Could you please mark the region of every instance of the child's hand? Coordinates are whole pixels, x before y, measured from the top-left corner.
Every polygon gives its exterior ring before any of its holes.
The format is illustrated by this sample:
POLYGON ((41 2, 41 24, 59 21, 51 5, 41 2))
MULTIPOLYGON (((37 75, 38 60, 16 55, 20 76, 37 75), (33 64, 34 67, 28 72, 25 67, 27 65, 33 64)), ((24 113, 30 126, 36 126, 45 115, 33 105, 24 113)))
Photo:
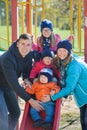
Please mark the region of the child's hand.
POLYGON ((47 102, 51 101, 50 95, 45 95, 43 96, 41 101, 43 102, 47 102))
POLYGON ((67 39, 71 42, 74 40, 74 35, 69 35, 67 39))
POLYGON ((31 89, 32 84, 28 79, 24 79, 25 86, 29 86, 31 89))
POLYGON ((54 95, 55 94, 55 90, 51 90, 50 95, 54 95))

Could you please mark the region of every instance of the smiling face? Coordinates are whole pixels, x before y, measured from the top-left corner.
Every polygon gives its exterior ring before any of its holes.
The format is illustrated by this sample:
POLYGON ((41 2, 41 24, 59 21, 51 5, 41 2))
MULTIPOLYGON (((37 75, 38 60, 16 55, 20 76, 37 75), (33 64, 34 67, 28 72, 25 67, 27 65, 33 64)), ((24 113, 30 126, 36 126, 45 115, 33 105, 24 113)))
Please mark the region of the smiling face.
POLYGON ((40 82, 43 83, 47 83, 48 82, 48 78, 44 75, 41 74, 39 78, 40 82))
POLYGON ((57 54, 60 59, 63 60, 68 56, 68 50, 67 50, 63 48, 59 48, 57 51, 57 54))
POLYGON ((50 65, 52 62, 53 61, 51 57, 47 57, 47 56, 43 58, 43 61, 45 65, 50 65))
POLYGON ((31 40, 27 39, 23 39, 21 38, 17 43, 17 45, 19 52, 23 58, 24 57, 31 51, 32 44, 32 40, 30 39, 31 40))
POLYGON ((52 32, 49 28, 43 28, 42 33, 43 36, 47 38, 50 37, 50 36, 52 32))

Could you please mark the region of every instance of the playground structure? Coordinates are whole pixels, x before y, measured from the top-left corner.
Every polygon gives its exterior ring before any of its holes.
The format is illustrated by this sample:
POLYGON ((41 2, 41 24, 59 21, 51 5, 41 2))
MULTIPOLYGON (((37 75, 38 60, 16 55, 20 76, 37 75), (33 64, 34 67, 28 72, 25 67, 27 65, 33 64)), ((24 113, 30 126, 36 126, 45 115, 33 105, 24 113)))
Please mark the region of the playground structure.
MULTIPOLYGON (((6 47, 9 47, 10 43, 16 40, 19 34, 24 32, 31 33, 35 36, 35 40, 36 39, 36 35, 37 31, 36 26, 37 28, 37 8, 43 9, 42 10, 42 12, 41 19, 45 18, 44 9, 44 1, 46 0, 41 0, 41 4, 39 5, 37 5, 36 0, 34 0, 32 3, 32 0, 27 0, 22 2, 15 0, 3 0, 1 1, 5 2, 6 8, 6 36, 8 37, 4 37, 0 36, 0 40, 1 39, 6 42, 8 46, 6 47), (8 12, 9 4, 11 7, 11 13, 12 17, 11 18, 12 23, 11 30, 12 28, 11 34, 12 34, 10 37, 9 27, 10 29, 9 25, 9 21, 8 23, 9 16, 8 12), (33 24, 33 10, 34 12, 34 24, 35 28, 33 30, 32 22, 33 24), (21 14, 21 18, 19 20, 18 13, 19 15, 20 13, 21 14), (21 11, 21 13, 19 10, 19 13, 18 12, 19 7, 21 11), (19 27, 20 24, 21 28, 19 27), (25 14, 26 11, 26 16, 25 14), (18 29, 20 28, 20 30, 18 29)), ((87 38, 86 40, 87 34, 87 0, 84 0, 83 3, 84 4, 81 4, 81 0, 79 0, 77 1, 78 11, 78 16, 77 20, 78 30, 77 36, 79 37, 77 39, 79 44, 78 45, 80 53, 82 51, 81 44, 81 6, 84 6, 84 46, 85 50, 84 48, 85 61, 87 62, 87 38)), ((70 34, 73 34, 73 18, 72 20, 73 14, 73 0, 70 0, 70 34)), ((26 104, 24 109, 29 108, 28 104, 26 104)), ((26 124, 26 121, 25 124, 22 123, 20 124, 25 126, 26 124)), ((57 112, 59 118, 60 115, 61 114, 57 112)), ((56 104, 59 106, 60 107, 60 104, 56 104)), ((24 116, 22 120, 24 121, 24 116)), ((19 129, 19 125, 17 129, 17 130, 19 129)), ((27 119, 27 115, 26 116, 25 118, 27 119)), ((28 114, 28 110, 27 112, 26 114, 28 114)), ((58 122, 60 121, 56 122, 56 123, 60 123, 58 122)), ((21 128, 23 130, 22 127, 21 125, 21 128)), ((29 124, 29 123, 27 124, 28 126, 29 124)), ((60 108, 59 110, 60 113, 60 108)), ((57 129, 52 129, 55 130, 57 129)), ((1 35, 1 31, 0 33, 1 35)))
MULTIPOLYGON (((57 0, 51 0, 50 2, 44 3, 47 1, 43 0, 20 0, 0 0, 4 3, 6 16, 6 25, 4 33, 6 34, 1 33, 3 32, 3 28, 1 25, 0 34, 0 49, 3 50, 7 50, 7 49, 13 41, 15 41, 19 35, 20 34, 25 32, 30 33, 32 33, 34 36, 35 41, 36 41, 37 33, 41 34, 40 33, 40 31, 38 31, 37 26, 39 27, 40 25, 40 21, 45 18, 48 18, 45 16, 46 12, 46 3, 49 7, 50 5, 50 3, 55 2, 56 4, 57 0), (11 12, 11 17, 9 17, 9 12, 11 12), (12 24, 10 25, 9 26, 9 21, 12 24), (38 16, 40 17, 38 22, 38 16), (39 26, 38 24, 39 22, 39 26)), ((87 31, 86 27, 87 28, 87 2, 86 0, 82 0, 74 1, 76 0, 71 0, 68 2, 69 6, 69 17, 67 14, 68 25, 69 23, 70 29, 68 34, 74 34, 75 38, 74 43, 73 41, 73 51, 80 54, 84 52, 85 57, 85 61, 87 61, 86 55, 87 49, 86 51, 87 46, 86 39, 87 31), (74 16, 74 9, 73 11, 74 5, 77 9, 75 13, 76 13, 76 19, 74 16), (82 16, 82 11, 84 15, 84 19, 82 16), (84 21, 84 23, 82 26, 82 22, 84 21), (75 47, 74 46, 76 46, 76 49, 74 50, 75 47)), ((57 16, 59 17, 58 21, 61 23, 62 21, 66 22, 64 16, 57 16)), ((63 29, 60 33, 59 31, 60 36, 62 36, 63 29)), ((55 20, 53 24, 55 25, 55 20)), ((63 35, 66 35, 66 31, 65 34, 63 35)), ((4 12, 0 13, 3 14, 3 13, 4 12)), ((67 36, 63 37, 66 38, 66 37, 67 36)))

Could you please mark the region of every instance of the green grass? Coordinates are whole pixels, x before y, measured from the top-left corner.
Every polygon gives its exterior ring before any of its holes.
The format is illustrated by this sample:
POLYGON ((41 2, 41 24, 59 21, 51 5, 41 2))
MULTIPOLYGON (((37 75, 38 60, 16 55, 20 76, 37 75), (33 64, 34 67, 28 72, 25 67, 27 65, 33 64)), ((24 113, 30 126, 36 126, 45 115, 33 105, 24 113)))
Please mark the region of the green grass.
POLYGON ((8 30, 8 32, 6 26, 0 26, 0 50, 7 50, 7 49, 11 44, 11 33, 12 35, 11 29, 11 25, 8 30))
MULTIPOLYGON (((12 39, 11 41, 12 38, 11 35, 12 37, 12 33, 11 26, 9 26, 9 30, 7 33, 7 29, 6 26, 0 26, 0 47, 3 51, 4 48, 4 50, 9 49, 7 48, 11 45, 12 41, 11 43, 12 39), (6 39, 10 40, 8 41, 4 39, 6 39)), ((74 32, 74 36, 75 38, 72 44, 73 44, 73 49, 74 53, 77 53, 79 55, 83 55, 84 49, 84 30, 81 30, 81 46, 80 43, 78 40, 78 33, 76 29, 74 32)), ((54 28, 54 32, 59 34, 61 37, 61 39, 65 39, 69 36, 67 35, 70 35, 70 30, 61 30, 57 28, 54 28)), ((33 32, 34 38, 35 38, 40 35, 40 29, 38 26, 36 30, 36 35, 34 35, 35 29, 33 26, 33 32)), ((19 33, 21 34, 22 33, 21 30, 23 29, 19 28, 19 33)), ((25 31, 26 33, 26 30, 25 31)))

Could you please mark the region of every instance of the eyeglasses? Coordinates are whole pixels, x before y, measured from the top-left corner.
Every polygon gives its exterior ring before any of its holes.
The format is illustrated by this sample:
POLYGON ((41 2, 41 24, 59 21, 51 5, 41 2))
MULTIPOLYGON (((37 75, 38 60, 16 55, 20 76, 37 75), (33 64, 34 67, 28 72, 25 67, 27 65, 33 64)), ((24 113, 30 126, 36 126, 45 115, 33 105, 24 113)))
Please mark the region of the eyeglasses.
POLYGON ((49 29, 43 29, 43 32, 48 32, 52 30, 49 29))

